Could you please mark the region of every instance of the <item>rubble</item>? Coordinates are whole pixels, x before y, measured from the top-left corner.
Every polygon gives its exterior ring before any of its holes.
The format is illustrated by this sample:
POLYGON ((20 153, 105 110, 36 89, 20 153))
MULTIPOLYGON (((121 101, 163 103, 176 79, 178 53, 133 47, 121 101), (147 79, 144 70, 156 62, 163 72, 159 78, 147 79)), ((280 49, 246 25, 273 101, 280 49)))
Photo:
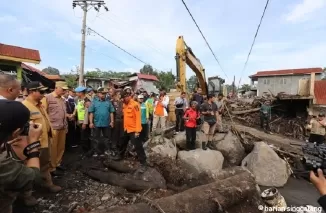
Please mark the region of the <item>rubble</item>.
MULTIPOLYGON (((272 117, 270 123, 271 131, 275 133, 294 138, 301 140, 303 140, 306 138, 306 134, 305 127, 307 119, 307 113, 305 112, 300 114, 296 116, 289 115, 294 112, 288 112, 285 104, 279 102, 277 98, 288 96, 285 94, 280 94, 280 96, 274 97, 265 97, 253 99, 243 99, 233 100, 227 103, 227 106, 230 111, 231 116, 233 121, 237 121, 243 125, 256 128, 260 128, 260 115, 259 108, 261 104, 264 100, 270 100, 274 101, 272 105, 272 117)), ((225 111, 224 117, 226 120, 230 120, 229 114, 225 111)))
POLYGON ((257 205, 261 201, 257 189, 257 184, 268 186, 283 186, 289 177, 288 166, 287 162, 278 157, 290 157, 285 150, 273 151, 278 149, 269 146, 262 142, 257 142, 257 138, 242 134, 233 127, 229 133, 216 133, 213 140, 216 150, 206 150, 198 149, 190 151, 183 151, 185 143, 184 133, 180 133, 174 138, 169 139, 162 136, 156 136, 149 140, 145 145, 151 167, 143 174, 137 173, 139 165, 134 156, 130 156, 124 161, 111 161, 108 157, 84 158, 77 156, 73 159, 66 176, 54 181, 66 189, 56 195, 47 195, 43 197, 38 193, 39 202, 38 211, 62 213, 70 212, 74 213, 91 212, 97 213, 108 212, 118 213, 123 212, 185 212, 214 212, 217 208, 230 212, 257 212, 257 205), (245 167, 237 166, 242 162, 245 167), (231 195, 235 199, 228 199, 231 195), (246 147, 255 147, 253 150, 246 147), (247 157, 244 155, 251 152, 247 157), (177 142, 178 137, 182 139, 177 142))

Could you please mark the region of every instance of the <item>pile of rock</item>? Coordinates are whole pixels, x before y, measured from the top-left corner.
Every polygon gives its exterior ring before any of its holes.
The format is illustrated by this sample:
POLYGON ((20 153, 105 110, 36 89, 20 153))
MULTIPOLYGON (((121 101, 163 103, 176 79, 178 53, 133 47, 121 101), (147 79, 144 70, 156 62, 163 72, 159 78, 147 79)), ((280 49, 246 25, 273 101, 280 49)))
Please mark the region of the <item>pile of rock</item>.
POLYGON ((246 167, 255 177, 259 185, 266 186, 273 186, 277 187, 284 186, 290 175, 290 169, 285 161, 279 157, 275 151, 268 145, 264 142, 256 142, 253 149, 250 153, 246 153, 244 148, 238 137, 231 132, 225 133, 215 133, 213 140, 213 145, 212 149, 204 150, 201 149, 201 143, 206 141, 206 135, 198 130, 196 144, 197 150, 185 151, 186 145, 186 137, 184 132, 179 133, 172 139, 168 139, 158 136, 149 141, 146 149, 150 163, 159 167, 161 171, 169 170, 174 171, 172 167, 176 167, 177 171, 173 172, 173 176, 177 172, 183 179, 177 184, 188 184, 204 176, 208 177, 212 177, 217 174, 223 169, 238 166, 246 167))

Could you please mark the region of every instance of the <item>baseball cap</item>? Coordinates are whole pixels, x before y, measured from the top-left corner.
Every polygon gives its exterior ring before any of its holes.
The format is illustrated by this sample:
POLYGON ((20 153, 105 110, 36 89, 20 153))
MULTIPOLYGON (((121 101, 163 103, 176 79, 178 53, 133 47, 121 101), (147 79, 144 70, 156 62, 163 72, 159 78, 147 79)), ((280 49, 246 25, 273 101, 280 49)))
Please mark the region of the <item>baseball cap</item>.
POLYGON ((68 90, 69 89, 67 83, 64 81, 58 81, 57 83, 56 81, 55 87, 59 87, 65 90, 68 90))
POLYGON ((82 86, 78 86, 75 90, 75 92, 84 92, 88 89, 87 88, 82 86))
POLYGON ((131 93, 127 91, 122 91, 120 95, 121 95, 121 98, 125 98, 132 95, 131 94, 131 93))
POLYGON ((4 100, 0 100, 0 142, 4 142, 2 140, 19 128, 23 128, 25 124, 29 121, 30 117, 30 112, 21 102, 15 101, 4 100))
POLYGON ((40 82, 36 81, 31 81, 33 82, 29 82, 26 86, 27 89, 31 91, 32 90, 47 90, 48 88, 43 86, 40 82))
POLYGON ((102 88, 102 87, 98 89, 97 92, 102 93, 108 93, 108 89, 106 88, 102 88))
POLYGON ((138 99, 143 99, 144 97, 144 96, 140 94, 139 96, 138 94, 138 99))

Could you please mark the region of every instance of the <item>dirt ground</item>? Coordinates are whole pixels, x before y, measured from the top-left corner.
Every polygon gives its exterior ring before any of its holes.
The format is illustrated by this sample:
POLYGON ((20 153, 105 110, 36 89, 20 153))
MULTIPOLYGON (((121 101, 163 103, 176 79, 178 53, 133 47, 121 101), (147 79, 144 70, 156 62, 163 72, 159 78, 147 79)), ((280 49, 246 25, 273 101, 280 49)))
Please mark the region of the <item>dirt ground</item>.
MULTIPOLYGON (((137 202, 136 194, 129 192, 122 188, 101 183, 91 179, 82 173, 81 164, 89 163, 95 168, 100 161, 83 159, 79 151, 75 150, 74 152, 67 152, 64 159, 65 165, 68 169, 65 176, 54 180, 59 185, 64 187, 64 190, 56 195, 48 193, 41 189, 37 190, 34 194, 39 201, 39 205, 33 208, 25 208, 18 200, 15 204, 14 213, 61 213, 74 212, 81 213, 94 208, 101 209, 113 206, 121 205, 125 205, 137 202), (74 207, 76 207, 74 211, 69 210, 74 207)), ((281 193, 286 199, 288 206, 296 206, 307 205, 318 206, 317 201, 319 194, 312 184, 303 179, 290 178, 285 187, 279 189, 281 193)), ((167 196, 173 193, 166 190, 152 190, 147 196, 153 199, 164 196, 167 196)), ((262 190, 267 187, 261 187, 262 190)))

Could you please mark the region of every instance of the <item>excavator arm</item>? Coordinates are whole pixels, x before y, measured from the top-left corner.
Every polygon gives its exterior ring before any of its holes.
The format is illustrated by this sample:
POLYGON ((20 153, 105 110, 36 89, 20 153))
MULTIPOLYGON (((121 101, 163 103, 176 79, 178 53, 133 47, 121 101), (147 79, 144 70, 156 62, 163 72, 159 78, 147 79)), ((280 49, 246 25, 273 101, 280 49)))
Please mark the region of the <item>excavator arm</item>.
POLYGON ((188 65, 194 72, 195 73, 199 83, 199 86, 202 90, 204 94, 208 94, 208 89, 206 81, 205 70, 200 61, 195 55, 192 51, 190 47, 186 45, 185 40, 184 42, 183 36, 179 36, 177 40, 176 49, 176 54, 175 59, 176 59, 177 81, 177 89, 180 91, 186 91, 186 65, 188 65))

